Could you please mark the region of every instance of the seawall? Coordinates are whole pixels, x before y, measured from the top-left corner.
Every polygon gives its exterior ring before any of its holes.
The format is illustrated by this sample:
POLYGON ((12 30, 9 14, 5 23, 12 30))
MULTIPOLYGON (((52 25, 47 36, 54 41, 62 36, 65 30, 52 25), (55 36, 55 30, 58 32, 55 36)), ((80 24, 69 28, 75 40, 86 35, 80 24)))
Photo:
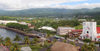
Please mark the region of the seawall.
POLYGON ((37 34, 35 34, 27 33, 23 31, 17 29, 11 28, 4 26, 0 26, 0 28, 1 28, 13 31, 22 35, 32 37, 39 37, 35 35, 37 34))

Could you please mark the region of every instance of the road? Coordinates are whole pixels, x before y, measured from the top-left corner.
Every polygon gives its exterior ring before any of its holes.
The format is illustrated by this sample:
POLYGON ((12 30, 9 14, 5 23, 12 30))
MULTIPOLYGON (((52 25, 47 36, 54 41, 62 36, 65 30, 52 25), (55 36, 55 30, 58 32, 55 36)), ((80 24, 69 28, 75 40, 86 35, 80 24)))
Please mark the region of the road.
MULTIPOLYGON (((69 39, 67 39, 67 43, 74 42, 75 42, 75 43, 76 46, 78 46, 82 47, 84 43, 83 41, 79 40, 78 39, 78 43, 77 41, 76 43, 75 40, 69 39)), ((100 49, 99 45, 96 45, 95 43, 95 45, 97 49, 97 51, 100 51, 100 49)), ((87 44, 89 44, 88 42, 87 44)))

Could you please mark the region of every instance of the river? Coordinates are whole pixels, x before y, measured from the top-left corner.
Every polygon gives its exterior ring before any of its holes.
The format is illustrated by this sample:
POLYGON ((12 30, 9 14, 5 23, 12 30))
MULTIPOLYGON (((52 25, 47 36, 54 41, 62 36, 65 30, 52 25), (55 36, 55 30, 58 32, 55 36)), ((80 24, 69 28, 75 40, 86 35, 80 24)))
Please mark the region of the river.
POLYGON ((0 36, 4 38, 9 37, 12 41, 16 36, 17 34, 23 39, 24 39, 24 35, 19 34, 17 33, 6 29, 0 28, 0 36))

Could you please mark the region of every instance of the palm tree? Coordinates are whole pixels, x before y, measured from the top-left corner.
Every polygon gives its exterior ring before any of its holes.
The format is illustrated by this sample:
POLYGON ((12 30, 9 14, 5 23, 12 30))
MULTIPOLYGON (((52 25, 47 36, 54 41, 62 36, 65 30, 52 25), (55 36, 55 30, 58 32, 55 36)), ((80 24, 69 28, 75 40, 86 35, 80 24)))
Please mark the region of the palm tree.
POLYGON ((10 47, 10 51, 20 51, 19 47, 17 43, 15 43, 11 46, 13 47, 10 47))
POLYGON ((30 44, 30 40, 28 36, 27 36, 25 37, 24 38, 24 43, 26 44, 30 44))
POLYGON ((3 43, 3 37, 0 37, 0 44, 3 43))
POLYGON ((39 42, 39 39, 37 38, 33 38, 32 43, 35 44, 39 42))
POLYGON ((18 41, 22 40, 19 35, 16 35, 15 39, 14 37, 14 41, 18 41))
POLYGON ((94 43, 90 43, 89 46, 91 49, 89 50, 93 51, 96 51, 96 47, 94 43))
POLYGON ((6 37, 5 40, 5 44, 6 46, 10 46, 12 43, 11 44, 11 39, 8 37, 6 37))
POLYGON ((87 50, 88 46, 86 43, 81 47, 81 51, 88 51, 88 48, 87 50))
POLYGON ((96 46, 92 43, 91 42, 88 46, 86 43, 82 46, 81 51, 96 51, 96 46))

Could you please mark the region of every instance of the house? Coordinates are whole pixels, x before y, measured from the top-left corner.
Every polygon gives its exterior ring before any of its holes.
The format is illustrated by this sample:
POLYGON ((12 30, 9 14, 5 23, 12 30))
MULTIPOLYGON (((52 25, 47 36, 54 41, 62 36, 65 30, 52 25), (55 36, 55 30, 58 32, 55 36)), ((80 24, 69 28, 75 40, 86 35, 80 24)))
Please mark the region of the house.
POLYGON ((78 21, 83 21, 81 22, 86 21, 88 20, 85 19, 78 19, 78 21))
POLYGON ((79 37, 82 33, 82 29, 77 29, 73 30, 70 32, 69 31, 69 35, 68 33, 69 37, 79 37))
POLYGON ((29 47, 23 47, 22 46, 21 51, 31 51, 33 50, 29 47))
POLYGON ((7 47, 2 44, 0 44, 0 51, 10 51, 7 47))
POLYGON ((28 23, 27 24, 30 29, 34 29, 34 26, 32 24, 28 23))
POLYGON ((29 25, 25 22, 17 22, 20 24, 25 25, 29 25))
POLYGON ((58 27, 57 32, 58 35, 65 35, 72 31, 73 30, 75 30, 75 28, 69 27, 58 27))
POLYGON ((52 31, 57 31, 53 28, 48 26, 44 26, 38 29, 42 29, 52 31))
POLYGON ((82 34, 80 36, 81 39, 87 39, 87 38, 92 40, 93 41, 99 41, 100 39, 100 27, 96 27, 97 25, 97 23, 95 22, 83 22, 83 27, 82 34))

